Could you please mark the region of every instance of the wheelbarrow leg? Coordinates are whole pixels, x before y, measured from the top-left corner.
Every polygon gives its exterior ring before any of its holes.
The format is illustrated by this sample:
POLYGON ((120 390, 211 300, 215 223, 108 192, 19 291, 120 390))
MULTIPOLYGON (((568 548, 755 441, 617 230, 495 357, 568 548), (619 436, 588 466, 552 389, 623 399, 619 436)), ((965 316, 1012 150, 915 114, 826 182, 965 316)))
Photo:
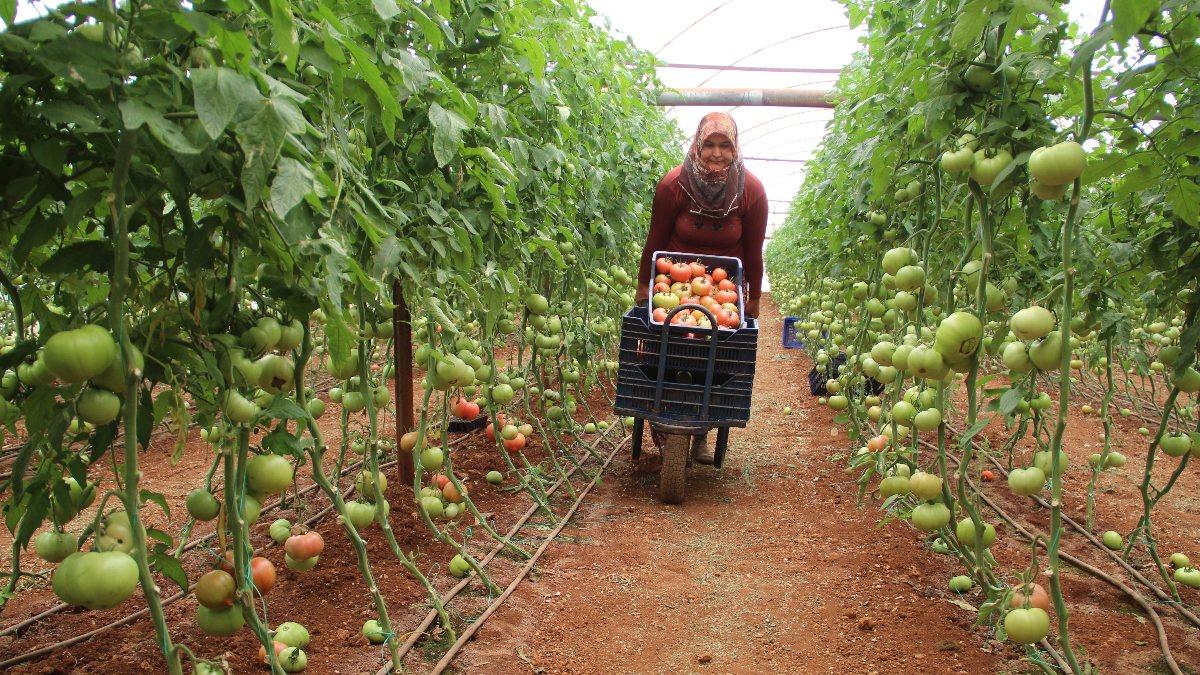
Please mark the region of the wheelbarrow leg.
POLYGON ((727 448, 730 427, 726 426, 718 427, 716 445, 714 455, 714 467, 722 468, 727 448))
POLYGON ((644 419, 639 417, 635 417, 632 432, 632 459, 635 460, 639 459, 641 453, 644 427, 644 419))

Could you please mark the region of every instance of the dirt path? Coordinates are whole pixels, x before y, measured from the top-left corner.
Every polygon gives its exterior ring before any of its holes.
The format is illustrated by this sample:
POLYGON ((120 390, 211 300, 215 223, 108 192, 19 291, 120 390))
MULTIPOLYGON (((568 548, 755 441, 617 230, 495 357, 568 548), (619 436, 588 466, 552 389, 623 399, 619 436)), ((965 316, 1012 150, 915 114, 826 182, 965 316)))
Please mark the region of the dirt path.
POLYGON ((832 415, 807 392, 808 359, 798 350, 783 350, 779 342, 781 323, 776 307, 764 302, 752 420, 748 429, 732 431, 729 460, 723 470, 697 466, 690 470, 686 505, 665 507, 655 499, 658 458, 647 436, 648 451, 636 466, 626 457, 616 463, 570 532, 577 539, 552 548, 534 583, 525 584, 482 631, 457 664, 463 672, 757 672, 868 673, 904 663, 903 670, 930 672, 998 672, 1016 653, 989 640, 972 626, 975 615, 951 604, 946 582, 953 573, 949 560, 925 551, 916 532, 903 526, 877 527, 880 511, 855 506, 856 484, 829 458, 845 447, 845 437, 833 437, 832 415))

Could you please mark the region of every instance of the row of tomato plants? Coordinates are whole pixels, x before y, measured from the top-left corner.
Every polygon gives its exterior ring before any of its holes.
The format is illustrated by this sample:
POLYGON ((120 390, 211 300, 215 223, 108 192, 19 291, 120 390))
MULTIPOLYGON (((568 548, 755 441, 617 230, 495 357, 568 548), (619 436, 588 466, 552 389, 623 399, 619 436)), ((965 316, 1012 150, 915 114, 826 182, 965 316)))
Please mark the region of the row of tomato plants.
MULTIPOLYGON (((3 489, 5 522, 13 534, 12 567, 2 603, 35 577, 22 570, 21 553, 29 544, 55 565, 53 589, 65 603, 99 610, 117 605, 141 587, 168 672, 180 672, 190 649, 173 641, 162 610, 160 580, 189 586, 172 533, 144 525, 144 508, 167 500, 143 487, 138 455, 164 420, 179 431, 178 453, 189 427, 200 427, 215 451, 212 469, 186 501, 191 519, 212 522, 227 558, 197 583, 200 628, 220 635, 249 625, 274 671, 302 669, 308 660, 291 627, 273 630, 260 619, 273 572, 251 553, 250 533, 263 499, 293 487, 303 466, 333 504, 378 615, 365 629, 397 655, 396 633, 363 544, 364 530, 377 522, 392 552, 426 590, 447 631, 454 629, 426 572, 398 544, 388 518, 415 517, 457 554, 450 571, 495 587, 469 550, 466 531, 501 539, 454 472, 443 421, 451 408, 464 417, 487 413, 503 465, 551 519, 544 483, 564 471, 565 450, 596 421, 586 396, 616 369, 609 357, 620 313, 632 303, 630 277, 617 253, 638 243, 643 209, 676 132, 652 103, 656 87, 651 59, 593 26, 582 3, 485 1, 416 3, 283 1, 262 5, 237 1, 168 6, 91 2, 51 8, 0 32, 0 103, 7 121, 0 138, 5 188, 0 198, 0 286, 3 290, 0 423, 21 444, 3 489), (410 310, 417 366, 425 372, 417 429, 395 448, 380 436, 379 412, 390 404, 393 284, 410 310), (413 453, 412 509, 390 510, 379 462, 394 451, 413 453), (304 381, 321 369, 336 379, 329 396, 341 416, 335 458, 318 421, 327 406, 304 381), (364 452, 353 499, 327 467, 343 468, 348 450, 364 452), (519 451, 535 435, 547 450, 549 468, 533 463, 519 451), (111 457, 113 488, 97 495, 98 475, 111 457), (86 508, 96 509, 88 523, 75 519, 86 508)), ((286 565, 299 571, 318 564, 323 536, 276 521, 268 530, 284 545, 286 565)))
POLYGON ((1104 532, 1103 543, 1129 557, 1144 550, 1178 602, 1177 583, 1200 586, 1200 576, 1182 551, 1171 556, 1170 569, 1157 550, 1152 514, 1200 450, 1196 397, 1200 378, 1194 366, 1198 333, 1196 176, 1187 168, 1194 153, 1191 133, 1174 124, 1190 104, 1175 104, 1199 84, 1190 68, 1198 56, 1180 45, 1200 32, 1189 2, 1104 3, 1097 28, 1084 32, 1056 5, 918 2, 915 8, 880 0, 848 3, 852 21, 867 23, 866 46, 838 82, 839 107, 785 224, 766 251, 768 272, 786 310, 797 315, 800 330, 819 367, 832 367, 827 403, 863 444, 850 456, 864 490, 877 487, 888 509, 934 537, 934 547, 958 555, 970 575, 952 580, 956 591, 979 585, 987 596, 979 617, 1019 644, 1035 644, 1049 634, 1051 612, 1058 618, 1057 642, 1067 667, 1082 673, 1070 636, 1060 570, 1063 518, 1064 433, 1078 376, 1092 370, 1102 383, 1103 450, 1089 458, 1088 525, 1093 526, 1098 475, 1120 469, 1127 458, 1112 443, 1113 400, 1121 385, 1159 414, 1145 449, 1141 516, 1131 533, 1104 532), (986 451, 1007 455, 1010 490, 1023 497, 1048 493, 1051 514, 1044 573, 1035 552, 1028 569, 1004 574, 989 551, 997 537, 968 481, 986 451), (1007 437, 998 449, 981 445, 981 431, 1000 419, 1007 437), (1164 453, 1176 461, 1163 484, 1155 484, 1154 462, 1164 453), (1045 377, 1056 379, 1057 397, 1038 389, 1045 377), (962 453, 953 472, 947 462, 953 447, 962 453), (949 427, 951 413, 962 416, 962 429, 949 427), (1031 457, 1017 451, 1019 442, 1034 447, 1031 457), (919 443, 932 435, 933 456, 919 443), (1032 584, 1043 573, 1050 590, 1032 584))

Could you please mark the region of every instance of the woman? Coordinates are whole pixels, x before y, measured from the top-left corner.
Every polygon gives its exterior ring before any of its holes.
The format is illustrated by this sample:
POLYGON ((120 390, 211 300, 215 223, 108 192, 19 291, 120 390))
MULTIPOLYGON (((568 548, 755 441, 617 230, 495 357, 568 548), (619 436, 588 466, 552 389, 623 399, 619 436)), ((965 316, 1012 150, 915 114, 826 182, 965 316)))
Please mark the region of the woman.
POLYGON ((667 173, 659 182, 653 202, 649 235, 642 253, 637 300, 640 304, 648 299, 652 277, 651 258, 654 251, 664 250, 736 257, 742 260, 744 279, 749 288, 744 298, 745 314, 758 317, 763 269, 762 252, 769 204, 761 181, 745 169, 738 144, 736 123, 727 113, 713 112, 702 117, 684 162, 667 173))
MULTIPOLYGON (((739 147, 736 123, 728 113, 712 112, 702 118, 683 163, 670 171, 660 180, 654 197, 649 236, 642 253, 637 300, 639 304, 648 300, 652 276, 651 257, 655 251, 664 250, 735 257, 742 260, 744 280, 749 289, 743 289, 745 315, 758 317, 763 269, 763 251, 768 209, 768 202, 761 181, 745 169, 739 147)), ((692 455, 697 462, 711 464, 714 456, 708 448, 706 435, 695 436, 692 455)))

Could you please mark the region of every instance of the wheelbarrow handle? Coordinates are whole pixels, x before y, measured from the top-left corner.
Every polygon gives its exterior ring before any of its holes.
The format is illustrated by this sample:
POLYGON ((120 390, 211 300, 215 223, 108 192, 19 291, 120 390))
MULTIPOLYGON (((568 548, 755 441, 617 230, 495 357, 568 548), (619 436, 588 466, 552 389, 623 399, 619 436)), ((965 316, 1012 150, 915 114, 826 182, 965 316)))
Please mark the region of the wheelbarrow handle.
POLYGON ((703 312, 709 318, 709 349, 701 411, 699 421, 704 421, 708 419, 708 411, 717 350, 718 325, 715 315, 705 307, 697 305, 679 305, 668 312, 662 323, 662 337, 660 341, 658 371, 653 409, 657 413, 661 412, 662 402, 662 394, 664 383, 668 341, 670 336, 671 319, 680 312, 686 309, 696 309, 703 312))

